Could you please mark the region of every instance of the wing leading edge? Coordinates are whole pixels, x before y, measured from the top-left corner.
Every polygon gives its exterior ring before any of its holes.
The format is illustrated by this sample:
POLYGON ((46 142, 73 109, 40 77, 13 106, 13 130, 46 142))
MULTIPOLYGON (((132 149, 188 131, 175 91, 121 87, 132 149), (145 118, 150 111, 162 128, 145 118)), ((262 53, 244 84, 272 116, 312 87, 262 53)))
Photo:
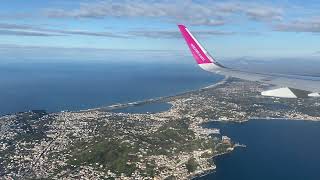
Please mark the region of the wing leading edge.
POLYGON ((211 72, 223 75, 251 81, 256 81, 274 85, 282 87, 281 88, 269 91, 262 92, 262 95, 268 96, 285 97, 289 98, 306 97, 310 97, 319 96, 320 88, 320 77, 305 76, 301 76, 281 74, 271 74, 255 72, 248 72, 240 70, 234 69, 229 68, 222 65, 213 58, 207 51, 197 40, 187 28, 183 25, 178 25, 179 28, 194 58, 200 67, 205 70, 211 72))

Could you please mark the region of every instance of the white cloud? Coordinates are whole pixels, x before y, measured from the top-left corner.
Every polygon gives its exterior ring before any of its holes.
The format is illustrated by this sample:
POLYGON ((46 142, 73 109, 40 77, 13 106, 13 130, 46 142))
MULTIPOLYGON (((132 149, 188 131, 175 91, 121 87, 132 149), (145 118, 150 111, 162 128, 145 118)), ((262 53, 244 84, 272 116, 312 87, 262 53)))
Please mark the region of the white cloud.
POLYGON ((274 28, 276 31, 293 32, 311 32, 316 33, 320 32, 320 17, 318 16, 319 17, 315 17, 304 19, 298 19, 290 22, 277 24, 274 28))
MULTIPOLYGON (((31 25, 28 25, 0 23, 0 35, 26 36, 64 36, 71 35, 94 36, 104 37, 121 38, 132 38, 136 37, 159 38, 181 38, 181 33, 177 30, 141 30, 129 31, 120 33, 112 32, 99 32, 83 30, 69 30, 55 29, 43 28, 31 25)), ((212 36, 231 35, 235 34, 234 32, 224 31, 211 30, 209 31, 194 31, 192 32, 201 36, 212 36)))
POLYGON ((283 11, 281 8, 269 7, 264 6, 258 7, 260 6, 254 6, 256 7, 244 8, 243 10, 249 18, 253 19, 254 20, 267 21, 276 20, 276 21, 284 19, 283 18, 283 11))
MULTIPOLYGON (((155 31, 142 30, 138 31, 129 31, 128 34, 134 36, 142 37, 155 38, 180 38, 182 37, 180 32, 177 30, 169 30, 155 31)), ((193 33, 200 36, 217 36, 232 35, 236 34, 235 32, 221 31, 217 31, 211 30, 213 31, 192 31, 192 33, 193 33)))
POLYGON ((213 26, 224 25, 226 21, 230 21, 231 17, 239 15, 243 15, 250 19, 253 19, 259 21, 273 21, 282 19, 283 12, 281 8, 271 6, 252 3, 236 2, 209 1, 200 3, 195 1, 189 0, 170 1, 166 0, 155 1, 153 0, 149 1, 133 0, 130 1, 126 0, 122 1, 110 0, 104 0, 106 1, 101 1, 89 3, 81 3, 79 7, 74 9, 51 9, 45 11, 46 16, 57 18, 66 18, 70 17, 75 18, 93 18, 116 17, 126 17, 130 18, 139 17, 153 17, 172 22, 179 23, 186 23, 190 25, 209 25, 213 26))
POLYGON ((55 29, 43 28, 31 25, 10 24, 6 23, 0 23, 0 35, 4 35, 23 36, 54 36, 73 35, 94 36, 104 37, 123 38, 127 38, 125 37, 127 36, 109 32, 97 32, 82 30, 67 30, 55 29))

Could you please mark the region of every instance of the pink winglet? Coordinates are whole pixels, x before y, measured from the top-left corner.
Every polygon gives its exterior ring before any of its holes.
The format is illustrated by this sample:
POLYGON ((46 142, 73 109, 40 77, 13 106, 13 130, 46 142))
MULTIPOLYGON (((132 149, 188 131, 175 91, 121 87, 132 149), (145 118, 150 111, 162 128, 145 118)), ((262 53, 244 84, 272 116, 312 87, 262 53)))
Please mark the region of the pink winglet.
POLYGON ((190 49, 191 53, 192 51, 193 56, 197 62, 199 64, 212 63, 214 60, 208 55, 206 51, 194 37, 184 25, 178 25, 179 28, 190 49))

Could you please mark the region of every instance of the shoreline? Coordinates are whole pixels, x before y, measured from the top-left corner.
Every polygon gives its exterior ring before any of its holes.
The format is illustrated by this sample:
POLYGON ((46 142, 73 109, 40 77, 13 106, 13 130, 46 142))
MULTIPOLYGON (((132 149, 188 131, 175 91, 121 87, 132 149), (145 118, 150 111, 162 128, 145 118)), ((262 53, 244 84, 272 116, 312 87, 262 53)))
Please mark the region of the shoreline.
MULTIPOLYGON (((51 131, 43 130, 52 137, 55 133, 62 132, 64 133, 54 146, 66 148, 77 138, 81 139, 85 137, 87 142, 92 142, 92 147, 98 144, 93 142, 95 137, 102 137, 106 138, 110 141, 118 142, 119 139, 130 147, 139 148, 137 157, 141 160, 138 164, 135 176, 140 178, 146 165, 144 163, 154 162, 154 166, 166 169, 166 171, 157 171, 157 177, 162 178, 170 177, 171 174, 179 179, 186 178, 194 178, 212 173, 217 167, 214 160, 215 157, 221 156, 232 152, 239 147, 247 147, 234 142, 228 137, 220 133, 219 129, 211 128, 205 128, 203 125, 210 122, 229 123, 244 123, 252 120, 259 119, 297 120, 306 121, 310 117, 314 117, 313 121, 320 121, 320 116, 310 116, 307 111, 299 111, 296 101, 283 100, 282 103, 286 103, 295 109, 283 109, 269 108, 269 105, 275 103, 273 99, 256 96, 260 86, 246 82, 238 81, 230 81, 226 78, 217 84, 196 90, 186 92, 172 96, 168 96, 121 104, 116 104, 106 107, 77 111, 73 111, 50 113, 44 119, 50 121, 51 115, 54 123, 50 125, 51 131), (109 112, 113 109, 122 109, 127 107, 138 106, 158 102, 171 104, 171 107, 164 111, 152 113, 135 113, 109 112), (191 171, 184 166, 193 158, 197 168, 191 171), (187 150, 186 148, 177 151, 175 150, 189 143, 196 145, 187 150), (162 151, 161 142, 166 142, 166 146, 170 147, 162 151), (178 138, 184 136, 188 134, 188 138, 178 138), (160 148, 156 151, 153 151, 154 147, 160 148), (170 153, 174 158, 168 156, 166 153, 170 153), (134 146, 135 143, 139 143, 139 146, 134 146), (296 117, 296 119, 291 119, 288 117, 296 117), (195 140, 201 140, 200 144, 195 140), (271 116, 278 116, 276 119, 271 116), (69 131, 74 133, 69 135, 69 131), (142 137, 148 137, 148 139, 141 138, 142 137), (92 129, 88 128, 89 124, 92 129)), ((47 146, 44 138, 42 144, 34 143, 36 149, 42 149, 47 146)), ((103 173, 94 167, 88 166, 84 166, 92 169, 87 171, 103 173)), ((14 114, 12 119, 29 114, 14 114)), ((70 177, 77 175, 76 171, 72 172, 67 175, 70 177)), ((305 103, 304 109, 309 106, 312 107, 312 103, 305 103)), ((116 174, 112 173, 107 176, 114 177, 118 177, 116 174)), ((50 164, 44 160, 45 156, 40 161, 50 164)), ((37 169, 38 165, 35 167, 31 166, 31 169, 37 169)), ((100 143, 102 143, 106 140, 102 139, 100 143)), ((73 154, 76 158, 79 154, 73 154)), ((8 119, 8 125, 10 124, 9 117, 8 119)), ((77 148, 77 143, 73 145, 77 148)))
MULTIPOLYGON (((212 161, 216 158, 222 156, 232 153, 235 149, 241 148, 245 148, 248 146, 241 144, 235 143, 232 148, 233 148, 232 150, 222 153, 216 154, 210 157, 209 159, 213 160, 212 161)), ((212 173, 216 173, 215 172, 217 166, 215 165, 214 169, 210 170, 204 170, 203 172, 192 175, 188 178, 193 179, 205 176, 212 173)))
MULTIPOLYGON (((192 93, 200 91, 214 88, 225 83, 226 83, 229 78, 230 77, 226 77, 212 85, 207 86, 197 89, 189 90, 173 95, 163 96, 141 100, 136 101, 132 102, 122 103, 116 103, 111 105, 93 108, 86 109, 82 110, 78 110, 81 112, 96 111, 96 110, 101 111, 99 110, 105 111, 109 111, 121 109, 129 107, 131 107, 148 104, 150 103, 150 104, 158 102, 162 102, 172 104, 168 101, 172 98, 174 98, 192 93)), ((169 111, 172 107, 167 110, 169 111)))

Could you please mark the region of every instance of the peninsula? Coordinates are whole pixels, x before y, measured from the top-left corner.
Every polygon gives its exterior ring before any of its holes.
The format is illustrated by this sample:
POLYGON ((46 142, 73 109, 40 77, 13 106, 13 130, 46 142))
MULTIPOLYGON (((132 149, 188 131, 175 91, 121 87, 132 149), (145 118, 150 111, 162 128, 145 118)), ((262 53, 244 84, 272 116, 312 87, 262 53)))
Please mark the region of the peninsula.
POLYGON ((190 92, 184 93, 179 95, 125 104, 121 104, 76 112, 47 113, 43 111, 34 111, 17 113, 0 117, 0 177, 17 179, 21 178, 58 179, 148 179, 186 179, 212 171, 216 168, 212 157, 231 152, 239 144, 220 132, 219 129, 203 129, 202 124, 211 121, 224 121, 243 122, 257 117, 262 118, 282 118, 296 120, 320 120, 320 104, 318 99, 280 99, 260 96, 259 91, 268 85, 234 79, 227 79, 217 85, 190 92), (165 112, 133 114, 127 113, 113 113, 112 109, 138 105, 156 102, 170 103, 172 107, 165 112))

